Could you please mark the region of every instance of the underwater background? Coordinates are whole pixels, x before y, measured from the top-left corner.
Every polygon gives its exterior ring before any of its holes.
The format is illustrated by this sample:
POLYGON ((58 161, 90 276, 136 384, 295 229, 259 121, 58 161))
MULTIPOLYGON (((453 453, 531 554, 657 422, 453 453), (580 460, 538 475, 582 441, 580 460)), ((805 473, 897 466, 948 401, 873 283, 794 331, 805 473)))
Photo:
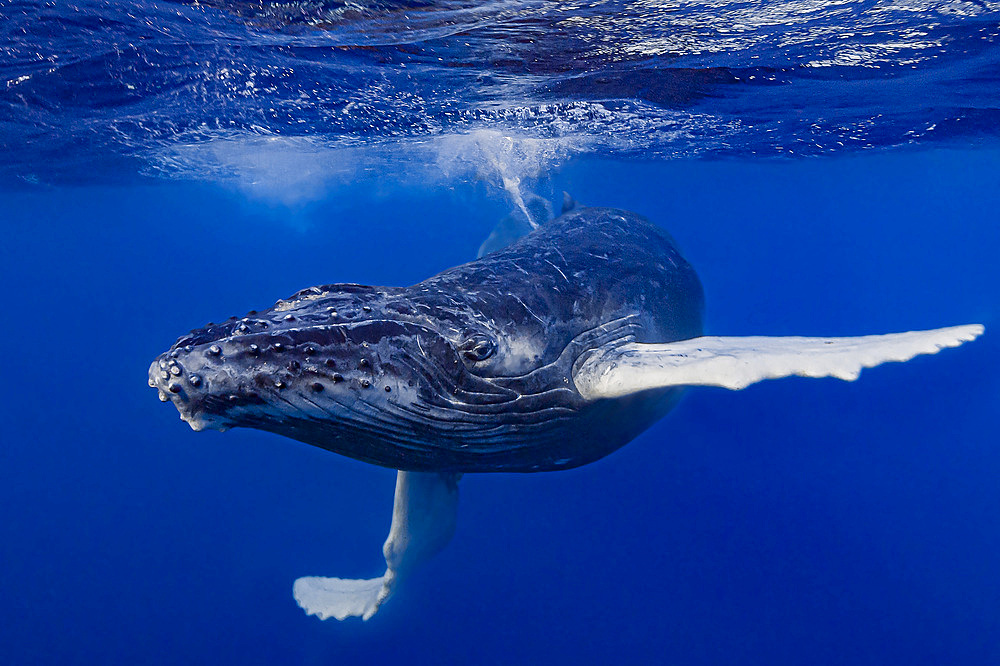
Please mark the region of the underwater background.
POLYGON ((996 430, 1000 393, 1000 2, 714 2, 698 1, 133 2, 86 0, 74 3, 0 0, 0 294, 0 663, 479 664, 545 663, 788 664, 1000 664, 1000 442, 996 430), (412 577, 371 621, 320 622, 296 607, 290 585, 303 575, 380 575, 395 473, 251 429, 195 433, 145 385, 148 363, 188 329, 274 303, 309 285, 337 282, 405 286, 472 258, 496 223, 539 195, 557 207, 564 190, 586 204, 632 209, 668 229, 701 277, 706 293, 706 333, 728 335, 855 335, 983 322, 986 335, 958 349, 865 371, 856 383, 792 378, 732 391, 692 388, 674 411, 621 451, 575 471, 531 475, 468 475, 462 481, 457 533, 447 548, 412 577))

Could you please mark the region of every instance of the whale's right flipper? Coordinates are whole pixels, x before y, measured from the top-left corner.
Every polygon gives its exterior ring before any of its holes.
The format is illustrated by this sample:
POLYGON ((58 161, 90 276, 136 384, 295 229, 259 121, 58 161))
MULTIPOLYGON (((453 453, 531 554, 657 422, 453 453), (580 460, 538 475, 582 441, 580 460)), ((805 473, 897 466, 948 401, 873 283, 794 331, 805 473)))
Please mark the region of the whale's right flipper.
POLYGON ((424 473, 399 471, 397 476, 392 519, 389 535, 383 547, 387 569, 382 577, 371 579, 347 579, 320 577, 303 577, 296 580, 293 587, 294 598, 307 614, 314 614, 324 620, 332 617, 341 620, 351 617, 371 618, 391 595, 402 578, 443 549, 454 533, 458 501, 457 474, 424 473))
POLYGON ((862 369, 893 361, 905 361, 921 354, 933 354, 946 347, 955 347, 980 335, 984 329, 982 325, 966 325, 925 331, 853 337, 701 337, 661 344, 631 343, 597 350, 574 371, 574 382, 582 396, 589 399, 614 398, 644 390, 677 386, 715 386, 737 390, 762 380, 792 376, 819 377, 834 377, 845 380, 855 380, 862 369))

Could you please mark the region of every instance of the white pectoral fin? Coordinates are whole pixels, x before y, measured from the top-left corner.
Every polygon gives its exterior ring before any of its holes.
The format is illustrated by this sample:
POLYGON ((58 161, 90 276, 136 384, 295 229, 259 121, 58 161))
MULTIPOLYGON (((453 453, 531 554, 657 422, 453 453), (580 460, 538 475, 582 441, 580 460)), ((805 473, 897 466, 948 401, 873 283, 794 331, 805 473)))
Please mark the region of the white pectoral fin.
POLYGON ((676 386, 715 386, 737 390, 762 380, 791 376, 832 377, 850 381, 856 379, 862 369, 893 361, 905 361, 922 354, 933 354, 947 347, 954 347, 978 337, 985 328, 980 325, 964 325, 925 331, 850 337, 702 337, 662 344, 631 343, 595 353, 575 371, 574 380, 581 395, 589 399, 619 397, 643 390, 676 386))
POLYGON ((376 612, 384 599, 388 597, 388 589, 383 596, 383 590, 386 586, 384 577, 369 579, 343 579, 331 577, 308 576, 297 579, 293 586, 293 595, 297 603, 307 614, 316 615, 323 621, 332 617, 342 621, 348 617, 360 617, 367 620, 376 612))
POLYGON ((296 580, 293 587, 294 598, 307 614, 313 614, 324 620, 332 617, 341 620, 351 617, 371 618, 392 594, 398 582, 414 568, 432 557, 447 544, 454 532, 457 511, 458 493, 457 487, 458 475, 398 471, 397 476, 392 519, 389 535, 383 546, 387 569, 383 577, 370 579, 348 579, 320 577, 303 577, 296 580))

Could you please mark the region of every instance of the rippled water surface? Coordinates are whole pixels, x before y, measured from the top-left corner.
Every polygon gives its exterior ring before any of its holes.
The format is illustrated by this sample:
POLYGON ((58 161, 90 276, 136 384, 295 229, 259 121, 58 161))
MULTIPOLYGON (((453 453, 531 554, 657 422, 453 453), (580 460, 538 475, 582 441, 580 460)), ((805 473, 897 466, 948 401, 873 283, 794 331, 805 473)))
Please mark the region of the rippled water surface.
POLYGON ((624 157, 802 155, 911 144, 995 141, 1000 121, 996 91, 1000 83, 1000 4, 991 0, 774 0, 765 2, 520 0, 375 2, 119 2, 88 0, 72 3, 4 0, 0 7, 0 141, 6 156, 0 178, 38 182, 120 179, 126 173, 147 175, 232 170, 232 147, 266 139, 301 140, 300 151, 365 146, 372 161, 376 146, 426 162, 425 143, 481 130, 502 132, 518 141, 549 140, 546 166, 559 157, 583 153, 624 157))

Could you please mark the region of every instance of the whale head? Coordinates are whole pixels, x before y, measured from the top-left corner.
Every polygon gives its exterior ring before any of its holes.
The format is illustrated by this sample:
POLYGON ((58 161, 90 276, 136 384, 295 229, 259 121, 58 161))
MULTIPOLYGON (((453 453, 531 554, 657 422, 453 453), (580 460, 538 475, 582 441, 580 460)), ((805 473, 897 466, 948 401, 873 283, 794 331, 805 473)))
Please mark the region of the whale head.
POLYGON ((419 469, 434 456, 434 446, 466 447, 478 439, 503 435, 504 406, 523 397, 516 387, 489 375, 503 366, 506 348, 487 326, 457 314, 454 307, 436 308, 417 303, 405 289, 342 284, 308 288, 266 310, 191 331, 149 366, 149 385, 157 389, 161 400, 171 402, 193 430, 248 427, 269 431, 378 464, 419 469))

